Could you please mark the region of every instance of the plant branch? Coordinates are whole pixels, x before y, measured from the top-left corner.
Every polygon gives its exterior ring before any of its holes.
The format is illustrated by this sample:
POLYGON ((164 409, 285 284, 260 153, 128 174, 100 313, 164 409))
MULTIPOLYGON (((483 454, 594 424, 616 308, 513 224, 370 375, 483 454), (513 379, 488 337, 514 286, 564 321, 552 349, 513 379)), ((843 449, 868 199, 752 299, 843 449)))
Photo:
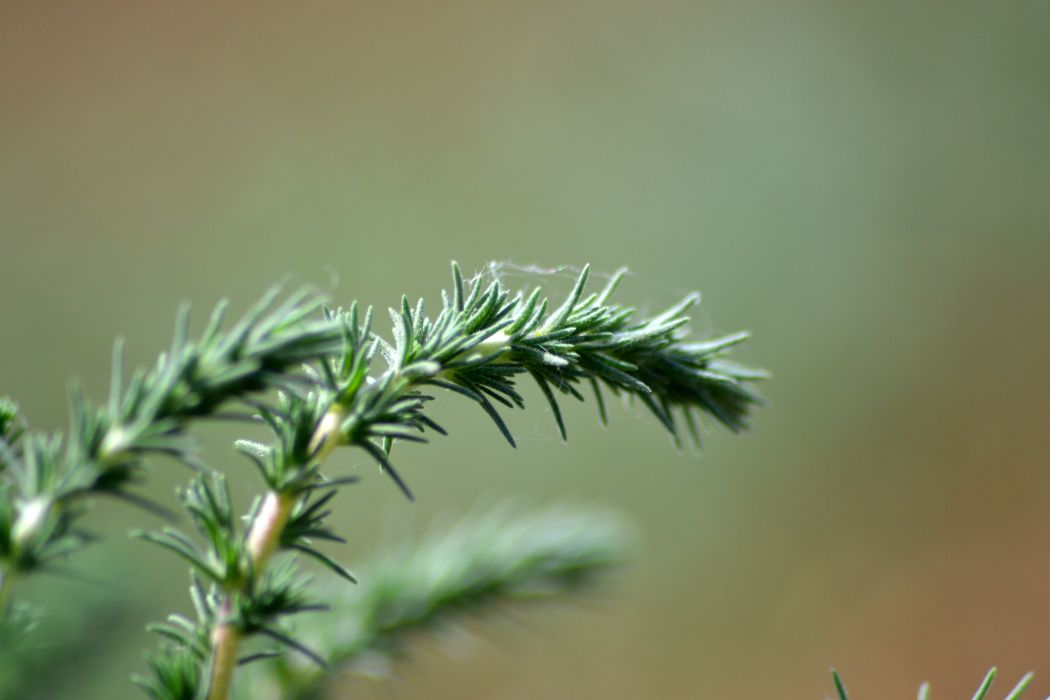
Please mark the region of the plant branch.
POLYGON ((4 619, 10 605, 13 592, 15 577, 13 572, 0 569, 0 622, 4 619))
POLYGON ((589 274, 585 266, 568 298, 552 312, 539 287, 528 295, 513 295, 496 279, 486 286, 478 279, 467 293, 459 268, 453 265, 453 294, 444 294, 441 311, 433 320, 424 314, 422 300, 413 307, 403 297, 400 309, 391 309, 394 341, 388 342, 373 333, 371 309, 360 323, 356 305, 340 314, 346 343, 342 361, 325 368, 325 386, 333 397, 310 445, 338 443, 364 448, 411 499, 411 493, 389 460, 390 448, 399 440, 424 441, 419 434, 429 430, 444 433, 425 413, 430 387, 447 389, 477 402, 513 447, 514 439, 495 405, 523 408, 524 400, 515 386, 518 375, 529 374, 541 388, 564 439, 567 434, 555 392, 583 400, 579 387, 584 384, 594 391, 603 420, 606 416, 599 386, 641 400, 677 440, 683 425, 698 446, 701 439, 694 414, 705 413, 735 432, 746 428, 749 411, 761 400, 749 385, 767 374, 723 359, 726 352, 749 336, 741 332, 693 344, 685 341, 686 311, 700 300, 696 293, 655 317, 634 322, 632 309, 607 302, 626 271, 620 270, 600 293, 583 296, 589 274), (374 379, 368 372, 377 353, 383 356, 388 367, 374 379))
MULTIPOLYGON (((698 416, 708 416, 733 431, 743 430, 759 397, 751 385, 766 374, 726 360, 725 353, 748 337, 745 332, 693 343, 686 337, 687 311, 700 300, 697 293, 653 317, 636 319, 633 310, 608 301, 625 273, 621 270, 601 291, 585 295, 589 269, 584 268, 566 299, 555 305, 538 289, 514 295, 499 279, 466 281, 453 264, 453 282, 435 317, 425 314, 423 301, 389 310, 393 325, 390 341, 374 333, 372 309, 322 310, 319 298, 302 293, 275 307, 270 296, 231 329, 223 332, 224 307, 220 307, 200 340, 189 341, 188 316, 181 313, 172 345, 153 370, 134 372, 125 387, 122 344, 115 347, 110 399, 106 407, 91 407, 75 389, 71 394, 71 425, 67 436, 31 433, 0 455, 7 479, 0 487, 0 554, 11 571, 27 573, 82 546, 77 503, 91 495, 134 496, 126 490, 142 474, 145 457, 170 456, 202 472, 181 495, 198 536, 196 540, 172 528, 136 534, 171 551, 191 565, 196 621, 177 616, 153 627, 169 644, 147 661, 154 677, 137 681, 157 700, 227 700, 242 645, 250 638, 268 640, 323 665, 324 656, 286 631, 285 618, 322 607, 306 598, 297 570, 298 556, 306 554, 349 581, 354 576, 315 547, 318 540, 344 541, 326 525, 331 497, 354 477, 329 478, 321 470, 332 451, 344 445, 363 449, 411 500, 411 492, 390 459, 397 442, 426 442, 428 433, 447 434, 426 411, 436 392, 445 389, 476 402, 513 447, 515 441, 499 409, 525 407, 516 381, 527 374, 538 384, 563 438, 567 435, 558 396, 584 400, 583 390, 593 391, 603 422, 606 417, 603 390, 636 399, 649 409, 679 444, 683 430, 699 445, 698 416), (276 438, 268 445, 239 440, 236 447, 255 464, 268 489, 246 517, 247 533, 234 517, 225 478, 200 464, 187 429, 194 420, 216 415, 233 399, 253 407, 276 438)), ((408 631, 431 625, 432 618, 420 610, 399 618, 392 610, 365 608, 360 613, 391 616, 358 644, 361 649, 393 646, 408 631)), ((469 607, 513 595, 516 570, 493 570, 486 585, 445 591, 448 605, 469 607)), ((570 560, 547 571, 555 588, 568 588, 576 574, 597 567, 570 560)), ((528 548, 526 539, 500 546, 528 548)), ((439 617, 445 604, 427 607, 439 617)), ((275 653, 270 650, 247 657, 257 659, 275 653)), ((331 649, 349 660, 351 651, 331 649)))
POLYGON ((216 415, 226 403, 288 386, 301 364, 338 352, 341 342, 339 327, 326 318, 311 318, 321 310, 324 299, 308 291, 296 292, 279 304, 273 289, 239 321, 224 331, 227 304, 219 304, 200 340, 190 340, 188 308, 180 312, 172 345, 152 370, 139 369, 125 377, 123 342, 115 343, 109 401, 103 406, 90 405, 75 386, 70 393, 70 428, 66 434, 24 433, 10 402, 0 400, 0 517, 0 545, 0 556, 12 572, 31 573, 83 546, 86 540, 76 525, 84 510, 75 504, 92 495, 113 495, 145 502, 127 490, 141 479, 146 457, 167 456, 197 469, 202 468, 186 430, 193 421, 216 415))
POLYGON ((253 568, 256 572, 262 571, 270 557, 280 543, 280 537, 296 503, 295 495, 271 491, 266 494, 261 510, 254 518, 248 538, 248 546, 253 568))
MULTIPOLYGON (((505 507, 465 518, 452 529, 437 531, 410 547, 397 548, 364 568, 361 586, 349 587, 330 583, 321 591, 332 611, 302 630, 300 637, 329 660, 330 665, 370 674, 379 672, 406 652, 413 638, 422 633, 438 633, 460 622, 497 611, 508 604, 552 600, 588 590, 626 560, 632 538, 630 528, 613 513, 577 508, 562 508, 520 515, 505 507)), ((237 698, 279 698, 283 700, 322 700, 331 675, 289 656, 249 674, 237 698)))
MULTIPOLYGON (((294 496, 271 491, 266 494, 261 508, 254 518, 247 539, 250 568, 256 576, 262 573, 270 556, 280 543, 280 538, 296 500, 294 496)), ((234 597, 239 591, 231 591, 226 594, 220 619, 212 634, 212 655, 208 696, 208 700, 227 700, 237 662, 237 656, 242 634, 239 628, 226 620, 231 617, 234 597)))
MULTIPOLYGON (((229 695, 237 662, 237 655, 241 637, 240 631, 233 625, 220 621, 212 635, 212 656, 210 665, 207 700, 226 700, 229 695)), ((227 615, 231 615, 230 602, 228 598, 223 608, 223 612, 227 615)))

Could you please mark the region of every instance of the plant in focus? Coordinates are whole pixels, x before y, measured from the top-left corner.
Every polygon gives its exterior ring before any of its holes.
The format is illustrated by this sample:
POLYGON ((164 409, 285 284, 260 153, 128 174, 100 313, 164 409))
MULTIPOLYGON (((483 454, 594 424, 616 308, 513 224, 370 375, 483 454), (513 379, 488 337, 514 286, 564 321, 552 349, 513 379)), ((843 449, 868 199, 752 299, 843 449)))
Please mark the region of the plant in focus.
POLYGON ((517 380, 528 375, 537 385, 563 438, 567 433, 558 398, 592 395, 603 423, 607 420, 605 392, 642 403, 678 442, 684 432, 699 446, 701 415, 739 432, 759 399, 750 385, 766 375, 724 358, 746 333, 692 342, 684 329, 698 294, 653 317, 638 318, 633 310, 610 301, 625 272, 620 271, 598 292, 585 294, 589 271, 585 267, 567 298, 555 304, 540 289, 514 294, 498 279, 465 281, 454 264, 452 284, 434 315, 405 298, 391 311, 391 336, 377 334, 372 309, 330 307, 323 297, 304 290, 279 302, 274 291, 234 324, 227 324, 225 303, 218 307, 200 338, 190 339, 188 310, 180 312, 172 344, 151 369, 125 371, 122 343, 116 343, 108 402, 94 406, 75 387, 70 394, 70 425, 66 435, 27 431, 13 403, 0 402, 0 606, 7 636, 17 639, 31 618, 13 596, 18 582, 50 568, 91 540, 81 526, 88 498, 117 497, 161 513, 165 510, 140 494, 147 460, 162 456, 186 464, 195 476, 179 496, 193 529, 188 533, 173 527, 134 533, 182 558, 190 567, 193 618, 175 615, 151 628, 165 640, 137 682, 156 700, 223 700, 231 696, 321 698, 326 674, 332 666, 359 665, 397 656, 406 634, 505 600, 573 591, 621 558, 623 532, 613 521, 563 514, 472 522, 410 554, 378 564, 355 589, 351 572, 317 547, 322 542, 345 542, 328 524, 333 496, 358 478, 331 468, 333 452, 353 448, 369 456, 409 500, 413 493, 394 465, 393 449, 398 442, 421 442, 446 432, 428 413, 428 404, 440 393, 455 393, 480 407, 512 447, 516 443, 499 410, 525 407, 517 380), (233 504, 223 473, 201 463, 189 430, 196 421, 211 418, 259 420, 272 434, 268 443, 240 440, 235 447, 258 471, 263 491, 244 509, 233 504), (334 573, 344 587, 313 586, 302 572, 307 559, 334 573), (256 661, 266 672, 241 673, 239 668, 256 661))

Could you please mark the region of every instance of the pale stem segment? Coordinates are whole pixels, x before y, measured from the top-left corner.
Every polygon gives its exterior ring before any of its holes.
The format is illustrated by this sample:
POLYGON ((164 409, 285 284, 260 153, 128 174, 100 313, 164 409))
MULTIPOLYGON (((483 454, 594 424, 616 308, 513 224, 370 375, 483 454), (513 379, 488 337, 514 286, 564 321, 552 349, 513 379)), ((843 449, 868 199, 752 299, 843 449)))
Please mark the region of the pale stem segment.
MULTIPOLYGON (((270 491, 266 496, 262 506, 253 521, 248 536, 248 546, 252 570, 257 578, 261 574, 268 560, 276 549, 282 533, 297 499, 294 495, 270 491)), ((236 666, 241 633, 235 626, 229 623, 232 613, 233 597, 237 591, 230 591, 223 602, 218 621, 212 633, 212 655, 207 700, 227 700, 236 666)))
MULTIPOLYGON (((220 620, 212 632, 212 658, 210 666, 210 675, 207 700, 226 700, 229 695, 235 668, 241 633, 233 626, 220 620)), ((232 594, 228 594, 220 611, 220 615, 224 618, 228 618, 231 612, 232 594)))

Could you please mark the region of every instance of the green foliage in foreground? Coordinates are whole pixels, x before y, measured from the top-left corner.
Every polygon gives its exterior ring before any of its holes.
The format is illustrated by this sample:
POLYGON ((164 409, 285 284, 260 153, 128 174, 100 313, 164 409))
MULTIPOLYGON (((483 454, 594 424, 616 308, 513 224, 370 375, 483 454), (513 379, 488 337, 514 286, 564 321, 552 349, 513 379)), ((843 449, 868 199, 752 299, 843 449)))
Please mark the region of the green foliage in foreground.
MULTIPOLYGON (((991 700, 990 689, 998 673, 995 667, 989 670, 973 695, 972 700, 991 700)), ((1004 698, 1004 700, 1019 700, 1033 679, 1035 673, 1029 672, 1021 678, 1018 682, 1004 698)), ((837 671, 833 670, 832 675, 838 700, 850 700, 841 677, 837 671)), ((923 683, 920 687, 918 693, 918 700, 930 700, 930 683, 923 683)))
MULTIPOLYGON (((447 434, 428 414, 427 405, 441 392, 467 397, 488 415, 512 447, 516 443, 499 410, 525 407, 517 379, 530 376, 545 397, 562 438, 568 436, 558 396, 584 400, 584 390, 593 394, 602 421, 607 420, 604 391, 634 399, 647 407, 678 443, 682 432, 700 442, 699 419, 710 418, 733 431, 743 430, 759 398, 750 385, 766 375, 726 359, 726 352, 749 336, 744 332, 698 341, 687 338, 688 310, 700 300, 694 293, 661 314, 645 318, 610 300, 624 273, 619 271, 600 291, 585 294, 589 271, 585 267, 567 298, 555 304, 539 289, 514 294, 498 279, 465 282, 454 264, 451 290, 442 293, 439 312, 429 317, 422 300, 389 309, 393 327, 389 340, 375 332, 372 310, 330 308, 316 294, 301 292, 278 304, 272 293, 229 328, 221 304, 200 339, 190 339, 188 311, 181 312, 171 347, 152 368, 125 374, 122 343, 116 343, 109 401, 95 407, 74 388, 70 397, 70 429, 65 435, 26 431, 11 404, 0 408, 0 612, 14 619, 9 601, 16 581, 48 568, 89 541, 79 524, 91 496, 121 497, 154 509, 133 487, 145 477, 145 459, 164 455, 199 472, 180 496, 195 533, 168 528, 135 534, 172 552, 191 566, 193 617, 172 616, 151 628, 166 641, 149 662, 151 675, 137 681, 155 700, 226 700, 242 665, 263 659, 292 670, 295 662, 272 660, 289 652, 321 669, 366 653, 393 653, 403 630, 425 625, 429 619, 410 605, 412 590, 397 573, 366 590, 391 594, 351 608, 354 616, 378 613, 394 616, 357 640, 314 647, 311 634, 324 626, 295 624, 292 618, 330 608, 331 600, 317 597, 298 567, 305 556, 352 583, 356 578, 318 545, 345 541, 326 524, 333 496, 358 476, 328 472, 328 459, 337 448, 353 447, 368 454, 410 500, 413 494, 392 463, 391 451, 398 442, 427 442, 427 434, 447 434), (266 490, 238 517, 223 475, 202 464, 188 430, 198 420, 219 417, 261 420, 273 432, 270 444, 239 440, 236 448, 257 467, 266 490)), ((485 591, 462 586, 448 589, 449 603, 485 601, 485 591)), ((531 537, 498 543, 529 551, 531 537)), ((430 557, 426 565, 441 572, 450 562, 430 557)), ((429 581, 430 573, 401 562, 416 577, 429 581)), ((494 601, 513 589, 498 586, 490 592, 494 601)))

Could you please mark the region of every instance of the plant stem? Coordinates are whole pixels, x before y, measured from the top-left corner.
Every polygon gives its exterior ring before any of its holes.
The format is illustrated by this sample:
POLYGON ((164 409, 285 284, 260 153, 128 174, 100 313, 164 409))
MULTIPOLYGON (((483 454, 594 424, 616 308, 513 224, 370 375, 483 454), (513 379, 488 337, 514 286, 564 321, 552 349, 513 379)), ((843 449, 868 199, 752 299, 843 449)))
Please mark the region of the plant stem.
POLYGON ((296 500, 295 496, 291 494, 269 491, 258 514, 252 522, 248 538, 249 551, 255 576, 259 576, 276 548, 296 500))
MULTIPOLYGON (((252 575, 259 578, 268 560, 277 547, 282 533, 297 499, 297 495, 270 490, 267 494, 259 511, 252 523, 247 539, 252 575)), ((237 662, 237 652, 242 636, 239 630, 230 622, 235 591, 230 591, 223 602, 219 620, 212 633, 212 654, 208 700, 227 700, 237 662)), ((336 404, 331 407, 318 426, 311 440, 311 447, 317 460, 322 461, 341 443, 337 432, 346 409, 336 404)), ((506 343, 506 336, 499 332, 494 340, 490 339, 471 351, 472 355, 481 356, 499 351, 506 343)), ((415 389, 420 379, 407 381, 395 391, 395 396, 401 396, 415 389)), ((395 385, 400 378, 400 367, 393 367, 387 371, 395 385)))
MULTIPOLYGON (((268 560, 276 548, 296 500, 295 495, 271 491, 266 496, 259 512, 253 521, 247 538, 253 576, 260 577, 268 560)), ((230 623, 233 611, 233 600, 238 591, 228 591, 222 605, 218 622, 212 633, 212 658, 210 668, 208 700, 227 700, 237 664, 237 654, 242 635, 236 625, 230 623)))
MULTIPOLYGON (((226 622, 218 622, 212 634, 212 656, 208 696, 208 700, 224 700, 228 698, 236 663, 236 659, 241 635, 236 627, 226 622)), ((232 610, 232 592, 224 600, 220 614, 222 618, 228 619, 232 610)))
MULTIPOLYGON (((486 287, 477 279, 466 294, 459 267, 453 265, 453 291, 442 295, 442 310, 434 319, 424 315, 422 300, 412 309, 406 297, 391 314, 395 323, 392 343, 373 333, 371 308, 361 322, 356 301, 348 310, 326 311, 321 329, 278 338, 281 352, 274 356, 270 334, 302 323, 310 309, 285 305, 261 323, 263 341, 255 342, 254 321, 242 323, 227 338, 209 330, 200 343, 187 345, 184 316, 170 357, 154 374, 138 374, 126 392, 121 386, 122 371, 116 371, 110 409, 84 410, 75 426, 82 434, 98 436, 95 424, 115 435, 98 451, 93 437, 82 452, 116 460, 104 479, 90 471, 92 493, 112 490, 110 472, 138 468, 146 454, 168 451, 195 467, 198 461, 185 445, 184 424, 234 398, 276 389, 278 406, 245 398, 276 435, 271 446, 244 439, 236 445, 259 469, 268 488, 245 528, 233 520, 229 488, 221 475, 195 478, 183 499, 205 541, 203 547, 171 529, 140 535, 188 560, 193 565, 196 623, 179 616, 155 629, 177 643, 169 655, 149 659, 153 678, 139 681, 153 697, 184 697, 190 685, 197 700, 229 700, 243 639, 264 635, 326 667, 326 657, 282 632, 281 616, 322 608, 307 602, 292 558, 267 571, 268 562, 277 552, 295 550, 313 557, 347 580, 354 576, 310 543, 314 539, 342 540, 326 526, 327 504, 339 487, 357 480, 354 476, 329 480, 320 470, 331 452, 342 445, 363 449, 412 501, 412 493, 389 461, 390 447, 401 442, 427 442, 419 433, 448 434, 425 411, 440 389, 472 399, 486 412, 512 447, 516 443, 497 406, 522 409, 526 401, 516 386, 519 376, 532 375, 547 400, 563 438, 566 432, 556 393, 584 400, 579 388, 590 383, 606 421, 600 387, 640 399, 678 440, 681 415, 699 445, 695 414, 709 415, 734 431, 745 429, 750 408, 760 400, 747 384, 765 375, 721 359, 722 351, 748 337, 743 332, 698 343, 684 343, 685 311, 699 299, 694 294, 656 317, 635 320, 631 309, 605 303, 622 274, 618 273, 602 292, 583 297, 588 269, 581 272, 571 294, 553 311, 540 289, 514 296, 497 278, 486 287), (201 375, 198 365, 214 355, 229 364, 201 375), (303 375, 291 374, 291 357, 308 363, 303 375), (121 434, 121 425, 134 425, 133 441, 121 434), (111 413, 123 421, 104 421, 111 413), (169 422, 176 433, 163 432, 169 422)), ((51 445, 39 436, 37 453, 51 445)))
POLYGON ((15 578, 14 571, 8 570, 6 571, 0 571, 0 622, 6 617, 10 604, 13 591, 13 586, 15 578))

